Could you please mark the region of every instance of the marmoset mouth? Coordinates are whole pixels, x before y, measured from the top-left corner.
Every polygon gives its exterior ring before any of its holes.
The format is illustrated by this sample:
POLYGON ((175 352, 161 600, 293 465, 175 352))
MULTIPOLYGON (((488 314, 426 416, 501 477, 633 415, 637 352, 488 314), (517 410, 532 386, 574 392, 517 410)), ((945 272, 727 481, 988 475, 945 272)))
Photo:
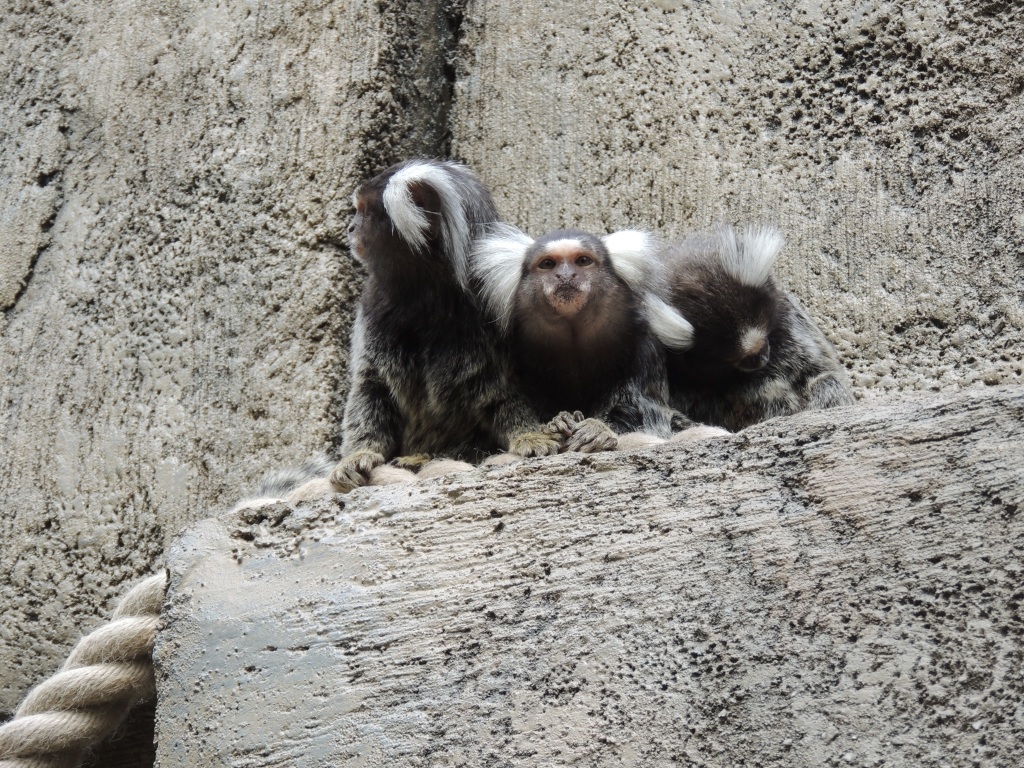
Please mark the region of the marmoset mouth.
POLYGON ((348 235, 348 245, 351 256, 358 261, 363 262, 365 261, 365 257, 363 241, 359 236, 357 232, 350 232, 348 235))
POLYGON ((563 284, 548 293, 548 301, 555 312, 561 315, 569 315, 578 313, 586 304, 587 296, 586 292, 573 285, 563 284))

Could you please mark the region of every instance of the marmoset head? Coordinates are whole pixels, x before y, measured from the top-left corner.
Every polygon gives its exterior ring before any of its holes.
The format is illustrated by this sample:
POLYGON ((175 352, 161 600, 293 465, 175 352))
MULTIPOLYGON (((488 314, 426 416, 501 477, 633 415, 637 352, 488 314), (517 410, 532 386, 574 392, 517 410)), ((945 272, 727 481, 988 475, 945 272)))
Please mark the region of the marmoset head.
POLYGON ((475 230, 498 220, 496 208, 487 189, 473 172, 458 163, 427 160, 410 160, 395 165, 361 185, 353 196, 355 214, 348 230, 352 254, 374 273, 398 272, 421 266, 449 271, 463 288, 468 287, 470 247, 475 230))
POLYGON ((783 243, 782 235, 773 227, 750 227, 738 234, 730 227, 723 227, 711 235, 696 235, 669 247, 663 252, 669 271, 671 304, 692 323, 694 330, 693 345, 688 355, 745 374, 762 370, 771 359, 770 337, 782 321, 783 306, 782 295, 772 277, 771 271, 783 243))
POLYGON ((497 225, 473 245, 473 271, 486 309, 505 331, 527 324, 538 331, 545 325, 605 326, 609 323, 623 323, 641 316, 661 340, 672 348, 686 348, 692 330, 688 322, 660 299, 654 290, 660 279, 660 265, 655 258, 657 243, 648 233, 628 229, 601 237, 576 229, 557 230, 534 240, 513 226, 497 225))

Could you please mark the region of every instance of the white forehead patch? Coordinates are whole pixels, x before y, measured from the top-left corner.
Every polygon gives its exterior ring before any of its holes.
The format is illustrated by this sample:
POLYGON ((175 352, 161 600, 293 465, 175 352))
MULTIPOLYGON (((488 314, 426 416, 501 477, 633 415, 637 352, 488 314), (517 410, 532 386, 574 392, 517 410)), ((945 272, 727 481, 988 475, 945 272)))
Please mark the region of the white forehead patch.
POLYGON ((565 250, 575 250, 586 249, 582 241, 576 238, 562 238, 544 244, 544 252, 553 254, 565 250))
POLYGON ((740 339, 740 347, 744 355, 751 355, 756 354, 762 350, 767 340, 767 334, 765 329, 756 327, 748 327, 742 333, 740 339))

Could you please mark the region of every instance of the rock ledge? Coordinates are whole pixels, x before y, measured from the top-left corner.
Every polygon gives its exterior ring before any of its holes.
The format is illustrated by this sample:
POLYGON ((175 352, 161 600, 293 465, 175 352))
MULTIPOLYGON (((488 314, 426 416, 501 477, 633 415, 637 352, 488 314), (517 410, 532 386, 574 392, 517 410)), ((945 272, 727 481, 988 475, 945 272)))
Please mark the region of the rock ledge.
POLYGON ((198 523, 172 548, 170 607, 159 640, 158 764, 163 767, 194 765, 470 766, 603 765, 1010 765, 1020 758, 1024 736, 1021 555, 1024 550, 1024 389, 996 388, 937 399, 909 399, 774 420, 726 438, 618 454, 568 455, 435 479, 413 486, 363 489, 292 510, 284 505, 198 523))

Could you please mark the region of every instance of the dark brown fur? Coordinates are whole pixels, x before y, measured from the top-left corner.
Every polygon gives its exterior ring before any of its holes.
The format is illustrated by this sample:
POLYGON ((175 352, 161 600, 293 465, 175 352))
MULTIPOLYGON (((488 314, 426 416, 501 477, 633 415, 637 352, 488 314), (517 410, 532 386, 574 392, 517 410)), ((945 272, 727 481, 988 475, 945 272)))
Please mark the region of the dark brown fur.
POLYGON ((554 418, 561 412, 579 412, 604 422, 618 433, 645 431, 668 436, 669 427, 663 353, 650 331, 637 296, 614 271, 608 251, 599 238, 576 230, 562 230, 543 236, 528 249, 514 303, 514 316, 511 332, 514 369, 518 385, 542 422, 554 418), (549 245, 559 240, 577 241, 582 245, 551 253, 549 245), (578 311, 566 311, 567 305, 578 306, 581 295, 585 299, 578 311), (557 266, 545 269, 540 266, 548 261, 557 261, 557 266), (576 265, 580 258, 591 263, 576 265))

